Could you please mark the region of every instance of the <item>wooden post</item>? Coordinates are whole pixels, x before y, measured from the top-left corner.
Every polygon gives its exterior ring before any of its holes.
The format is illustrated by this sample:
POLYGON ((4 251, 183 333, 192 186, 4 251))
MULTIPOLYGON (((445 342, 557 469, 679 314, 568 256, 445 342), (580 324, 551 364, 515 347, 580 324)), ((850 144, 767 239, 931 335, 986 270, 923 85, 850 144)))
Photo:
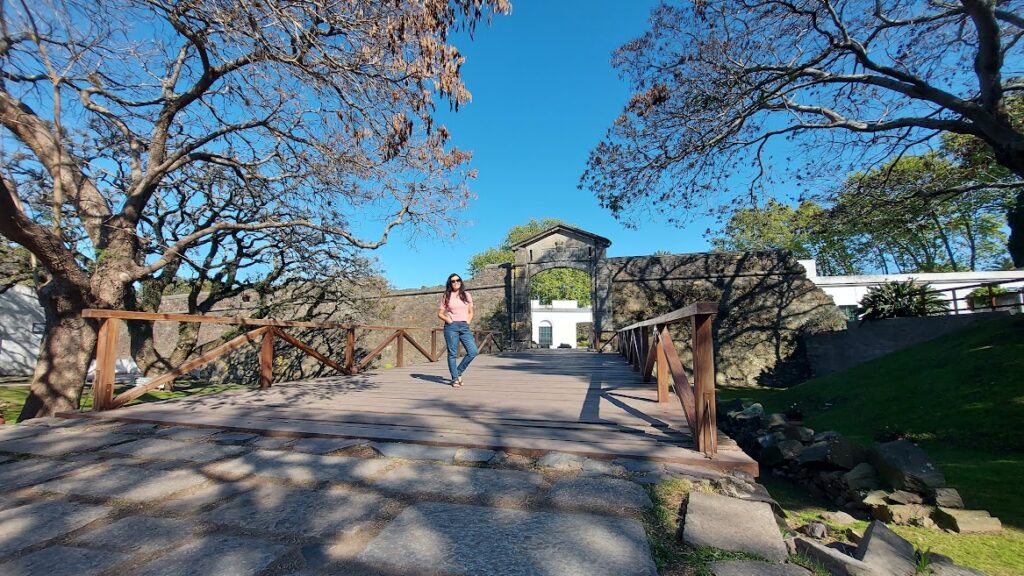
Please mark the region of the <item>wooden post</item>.
POLYGON ((701 314, 693 317, 694 356, 693 363, 695 391, 694 391, 697 422, 697 448, 709 456, 717 452, 717 431, 715 397, 715 375, 712 331, 713 315, 701 314))
POLYGON ((405 332, 399 329, 396 345, 396 367, 404 367, 404 350, 405 332))
POLYGON ((355 335, 355 327, 351 327, 347 329, 345 355, 345 368, 349 374, 355 374, 358 370, 354 361, 355 335))
POLYGON ((995 312, 996 306, 996 297, 992 285, 988 285, 987 290, 989 295, 990 305, 990 310, 995 312))
POLYGON ((648 358, 648 354, 650 349, 650 345, 648 341, 650 333, 649 327, 645 326, 639 328, 639 341, 638 350, 639 354, 638 369, 641 373, 644 382, 649 382, 650 380, 649 374, 645 370, 648 358))
POLYGON ((438 357, 437 350, 437 335, 438 333, 436 329, 431 330, 431 362, 437 361, 438 357))
POLYGON ((261 391, 271 387, 273 379, 273 354, 274 336, 275 330, 272 328, 266 331, 263 336, 259 355, 260 373, 259 384, 261 391))
POLYGON ((107 318, 101 322, 98 334, 96 353, 96 360, 93 385, 93 411, 100 411, 110 409, 113 403, 113 396, 116 367, 116 360, 118 333, 120 321, 112 318, 107 318))
POLYGON ((667 327, 663 326, 659 326, 655 337, 656 357, 657 383, 658 403, 668 403, 669 385, 671 380, 666 353, 663 347, 663 339, 667 333, 667 327))

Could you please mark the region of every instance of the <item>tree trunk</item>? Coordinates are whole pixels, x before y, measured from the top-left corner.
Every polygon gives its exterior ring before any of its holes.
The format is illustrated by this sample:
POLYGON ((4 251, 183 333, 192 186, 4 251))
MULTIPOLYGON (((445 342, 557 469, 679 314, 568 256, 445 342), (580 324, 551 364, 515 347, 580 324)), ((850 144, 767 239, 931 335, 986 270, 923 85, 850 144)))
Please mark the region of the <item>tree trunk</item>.
POLYGON ((89 365, 94 355, 97 339, 98 325, 81 317, 81 312, 84 306, 67 285, 59 279, 54 278, 39 290, 39 300, 44 310, 47 326, 33 378, 29 395, 19 417, 19 421, 78 409, 89 365))

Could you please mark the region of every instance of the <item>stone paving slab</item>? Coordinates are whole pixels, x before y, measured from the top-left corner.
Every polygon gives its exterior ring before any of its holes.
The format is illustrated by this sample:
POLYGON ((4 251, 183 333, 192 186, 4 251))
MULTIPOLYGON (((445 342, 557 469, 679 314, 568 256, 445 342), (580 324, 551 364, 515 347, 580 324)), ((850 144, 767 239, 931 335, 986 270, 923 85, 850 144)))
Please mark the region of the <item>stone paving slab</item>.
POLYGON ((111 509, 107 507, 60 501, 47 501, 24 505, 0 511, 0 558, 21 549, 66 534, 110 513, 111 509))
POLYGON ((360 482, 365 481, 379 474, 390 465, 387 460, 379 459, 370 459, 339 456, 325 456, 292 452, 268 451, 257 450, 234 459, 221 462, 208 466, 210 473, 235 478, 251 475, 271 477, 298 482, 316 482, 325 481, 348 482, 360 482))
POLYGON ((603 477, 578 477, 562 479, 556 482, 546 497, 554 507, 566 509, 599 513, 620 514, 636 514, 653 505, 645 490, 638 484, 625 480, 603 477))
POLYGON ((218 434, 212 437, 214 441, 221 444, 238 445, 245 444, 261 436, 250 433, 242 432, 226 431, 218 434))
POLYGON ((117 432, 122 433, 140 435, 150 435, 155 433, 158 429, 157 425, 148 423, 137 422, 133 423, 122 423, 117 432))
POLYGON ((279 450, 287 448, 297 440, 295 438, 285 437, 281 437, 259 436, 250 446, 261 449, 274 450, 279 450))
POLYGON ((123 555, 107 551, 100 551, 60 546, 53 546, 32 553, 4 564, 0 564, 0 574, 7 576, 94 576, 127 558, 123 555))
POLYGON ((45 456, 58 456, 68 454, 95 450, 116 444, 134 440, 135 436, 99 431, 74 431, 74 433, 63 433, 45 429, 32 436, 0 442, 0 452, 5 452, 40 455, 45 456))
POLYGON ((170 549, 187 538, 193 532, 194 524, 183 520, 142 516, 128 516, 101 528, 89 531, 75 538, 73 544, 100 549, 109 549, 127 552, 153 552, 170 549))
POLYGON ((105 452, 121 454, 135 458, 155 460, 172 460, 205 463, 240 455, 248 451, 247 447, 215 444, 194 443, 154 438, 144 438, 127 443, 105 448, 105 452))
POLYGON ((423 460, 453 463, 458 449, 449 447, 442 447, 414 444, 392 443, 371 443, 372 448, 381 454, 386 457, 414 460, 423 460))
POLYGON ((291 449, 300 452, 323 455, 332 452, 365 443, 365 440, 345 438, 301 438, 291 444, 291 449))
POLYGON ((138 467, 100 467, 91 468, 69 477, 53 480, 38 486, 39 490, 66 494, 76 496, 84 496, 135 501, 150 501, 165 498, 174 493, 198 486, 208 480, 203 476, 189 470, 156 470, 138 467))
POLYGON ((81 464, 40 459, 27 459, 0 466, 0 491, 14 490, 44 482, 82 468, 81 464))
POLYGON ((689 494, 683 534, 684 541, 691 545, 709 546, 730 551, 748 552, 776 562, 783 562, 789 556, 770 506, 764 503, 693 491, 689 494))
POLYGON ((351 491, 347 489, 313 490, 290 488, 279 486, 263 486, 237 497, 230 502, 203 515, 204 520, 218 524, 228 525, 248 531, 281 535, 312 537, 354 533, 370 522, 378 519, 387 508, 398 504, 375 493, 351 491))
POLYGON ((205 440, 223 431, 218 428, 196 428, 173 426, 175 427, 161 428, 155 432, 155 436, 159 438, 170 439, 181 441, 200 441, 205 440))
POLYGON ((425 571, 448 574, 502 576, 654 576, 657 572, 641 524, 634 520, 612 517, 560 513, 540 512, 440 503, 421 503, 407 508, 378 535, 359 556, 359 560, 373 566, 391 570, 397 574, 425 571))
POLYGON ((812 572, 799 566, 791 564, 772 564, 756 561, 720 561, 709 563, 708 568, 714 576, 812 576, 812 572))
POLYGON ((544 477, 535 473, 509 470, 424 464, 408 464, 390 471, 374 484, 382 489, 407 495, 467 499, 476 499, 494 503, 500 502, 511 503, 523 501, 539 491, 544 477))
POLYGON ((183 514, 195 512, 214 503, 222 503, 239 494, 252 489, 254 485, 244 482, 222 482, 204 486, 186 494, 162 501, 157 505, 162 512, 174 514, 183 514))
POLYGON ((257 539, 220 535, 213 535, 196 539, 133 572, 133 576, 255 576, 259 574, 288 549, 284 546, 257 539))
POLYGON ((15 460, 15 456, 5 455, 0 455, 0 464, 4 464, 15 460))
POLYGON ((486 449, 459 448, 455 455, 455 461, 459 462, 476 463, 486 463, 493 459, 496 453, 495 451, 486 449))

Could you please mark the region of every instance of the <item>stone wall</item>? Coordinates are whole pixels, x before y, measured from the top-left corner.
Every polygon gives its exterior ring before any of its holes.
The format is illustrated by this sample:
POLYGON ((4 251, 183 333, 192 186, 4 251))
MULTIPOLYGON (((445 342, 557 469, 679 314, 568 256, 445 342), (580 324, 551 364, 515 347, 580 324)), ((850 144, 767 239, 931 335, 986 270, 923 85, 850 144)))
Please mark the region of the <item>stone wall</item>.
POLYGON ((897 318, 864 322, 849 322, 848 330, 816 334, 807 338, 807 354, 812 375, 821 376, 847 369, 867 361, 970 326, 1004 316, 1007 312, 987 312, 969 314, 912 318, 897 318))
MULTIPOLYGON (((601 273, 607 275, 614 326, 621 327, 700 301, 719 302, 719 312, 714 323, 715 354, 718 384, 738 386, 788 386, 804 380, 811 374, 803 347, 803 335, 844 329, 844 317, 824 292, 807 279, 803 268, 784 251, 742 253, 711 253, 615 258, 608 259, 601 273)), ((691 365, 689 327, 677 325, 673 330, 673 340, 685 365, 691 365)))

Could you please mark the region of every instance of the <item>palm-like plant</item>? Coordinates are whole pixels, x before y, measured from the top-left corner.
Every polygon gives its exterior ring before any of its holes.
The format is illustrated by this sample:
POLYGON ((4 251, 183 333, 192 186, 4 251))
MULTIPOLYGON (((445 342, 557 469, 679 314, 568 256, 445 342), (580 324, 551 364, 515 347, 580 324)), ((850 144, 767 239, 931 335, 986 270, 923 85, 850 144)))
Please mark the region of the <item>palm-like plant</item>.
POLYGON ((868 292, 861 300, 858 314, 861 320, 871 320, 900 317, 916 317, 937 314, 945 314, 948 310, 947 303, 927 284, 918 284, 911 280, 905 281, 895 281, 869 288, 868 292))

